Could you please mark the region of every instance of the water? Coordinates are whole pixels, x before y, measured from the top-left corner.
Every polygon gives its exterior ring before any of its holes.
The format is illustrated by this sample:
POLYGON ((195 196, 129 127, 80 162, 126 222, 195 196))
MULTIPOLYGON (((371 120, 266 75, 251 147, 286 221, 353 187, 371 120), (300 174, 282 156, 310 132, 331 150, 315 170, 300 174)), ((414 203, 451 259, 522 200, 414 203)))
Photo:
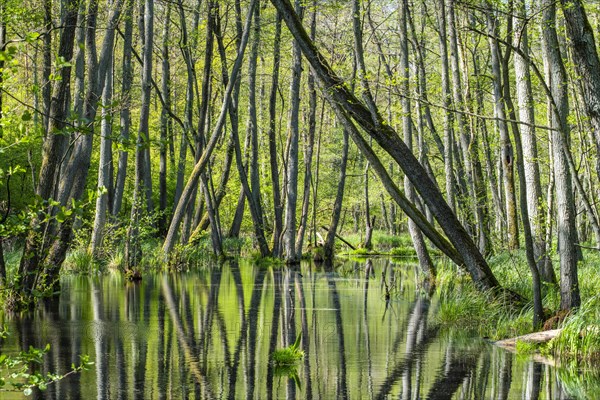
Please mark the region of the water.
MULTIPOLYGON (((67 276, 61 280, 63 290, 58 300, 42 307, 27 318, 5 320, 12 335, 2 343, 2 353, 12 353, 23 347, 51 345, 43 370, 64 373, 78 360, 78 354, 87 354, 96 363, 92 369, 66 378, 33 397, 53 399, 224 399, 228 398, 403 399, 540 399, 574 398, 580 388, 563 382, 556 369, 511 354, 463 333, 439 329, 435 316, 439 301, 417 294, 414 266, 378 259, 368 262, 348 262, 334 272, 327 272, 307 263, 295 270, 256 267, 245 260, 183 273, 146 275, 140 283, 128 283, 118 273, 99 277, 67 276), (305 358, 292 368, 274 368, 268 357, 271 352, 294 342, 301 331, 305 358), (387 302, 384 277, 392 293, 387 302)), ((0 393, 0 399, 22 398, 17 394, 0 393)))

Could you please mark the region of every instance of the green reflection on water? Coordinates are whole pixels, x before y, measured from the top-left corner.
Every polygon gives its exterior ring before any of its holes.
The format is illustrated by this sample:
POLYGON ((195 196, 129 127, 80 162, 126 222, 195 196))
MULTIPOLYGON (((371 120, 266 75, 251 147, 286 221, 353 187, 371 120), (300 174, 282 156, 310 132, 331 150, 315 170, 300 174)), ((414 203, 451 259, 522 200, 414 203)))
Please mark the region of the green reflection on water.
MULTIPOLYGON (((60 399, 97 398, 147 399, 186 398, 349 398, 360 399, 381 398, 542 399, 569 398, 552 368, 517 358, 478 339, 451 332, 440 333, 433 316, 439 304, 437 299, 424 297, 417 288, 414 264, 393 264, 384 258, 360 262, 350 261, 329 272, 307 263, 296 269, 275 269, 259 268, 246 261, 235 261, 188 273, 146 275, 140 283, 131 284, 115 273, 100 277, 64 276, 60 300, 44 306, 27 318, 9 320, 8 325, 13 334, 3 346, 2 351, 15 351, 22 346, 51 344, 51 351, 44 369, 52 371, 63 371, 82 354, 89 354, 96 364, 94 369, 61 382, 44 393, 43 397, 60 399), (273 350, 291 345, 301 332, 305 356, 291 372, 278 370, 268 360, 273 350), (392 296, 386 299, 390 284, 392 296)), ((1 399, 19 397, 0 394, 1 399)))

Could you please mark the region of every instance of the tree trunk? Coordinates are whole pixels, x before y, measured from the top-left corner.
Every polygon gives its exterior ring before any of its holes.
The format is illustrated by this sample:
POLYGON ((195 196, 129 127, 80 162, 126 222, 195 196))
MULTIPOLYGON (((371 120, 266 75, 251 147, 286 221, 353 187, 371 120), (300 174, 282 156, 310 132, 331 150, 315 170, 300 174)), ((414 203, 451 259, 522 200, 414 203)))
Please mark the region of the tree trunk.
MULTIPOLYGON (((288 139, 289 147, 287 157, 286 201, 285 216, 284 246, 283 251, 287 263, 297 263, 299 260, 299 256, 296 252, 295 244, 296 226, 296 210, 298 190, 298 174, 299 160, 298 156, 299 128, 300 96, 300 86, 302 67, 302 56, 300 46, 297 40, 295 40, 293 46, 292 77, 290 89, 290 108, 288 126, 288 139)), ((303 7, 299 0, 296 0, 295 7, 295 11, 302 19, 303 7)))
MULTIPOLYGON (((460 202, 465 205, 465 222, 474 235, 476 226, 482 226, 484 217, 477 197, 475 187, 472 156, 473 154, 470 150, 471 143, 467 134, 467 128, 463 112, 465 108, 465 103, 463 93, 464 89, 462 83, 460 71, 459 53, 454 2, 456 0, 447 0, 446 16, 447 20, 450 49, 450 66, 453 84, 452 92, 454 107, 458 112, 456 112, 456 120, 458 131, 458 136, 462 158, 457 164, 464 164, 464 169, 465 175, 462 179, 467 190, 462 194, 469 197, 460 202)), ((479 235, 486 235, 485 230, 480 230, 479 235)), ((481 239, 485 242, 487 238, 481 239)))
MULTIPOLYGON (((6 51, 7 35, 6 16, 5 15, 6 11, 4 5, 0 5, 0 51, 2 52, 6 51)), ((2 95, 4 79, 4 75, 5 61, 0 59, 0 122, 2 122, 3 114, 3 95, 2 95)), ((0 123, 0 140, 3 136, 3 127, 0 123)))
MULTIPOLYGON (((547 283, 556 284, 556 277, 551 266, 551 261, 548 255, 543 226, 545 219, 538 161, 537 142, 535 128, 534 105, 529 64, 517 51, 514 56, 514 64, 516 79, 516 90, 519 109, 519 120, 525 123, 521 125, 521 134, 523 153, 522 159, 525 178, 525 184, 527 191, 527 205, 535 258, 541 279, 547 283)), ((526 17, 525 2, 521 0, 516 7, 517 15, 514 33, 514 45, 524 53, 529 55, 529 48, 527 27, 524 23, 526 17)))
POLYGON ((569 113, 567 86, 567 77, 560 50, 556 28, 556 7, 555 3, 545 1, 544 5, 542 30, 543 44, 543 55, 547 77, 552 95, 550 110, 550 123, 553 128, 552 135, 554 166, 554 179, 556 191, 558 243, 558 250, 560 258, 560 277, 561 309, 568 310, 580 306, 580 298, 577 271, 576 231, 575 222, 576 216, 572 188, 572 183, 566 153, 569 148, 568 138, 569 134, 567 118, 569 113))
POLYGON ((371 217, 370 209, 369 192, 369 164, 368 160, 365 167, 364 176, 364 186, 365 208, 365 237, 363 242, 362 247, 368 250, 372 250, 372 239, 374 218, 371 217))
POLYGON ((276 127, 277 119, 277 95, 279 84, 280 54, 280 47, 282 18, 279 12, 277 12, 275 28, 275 34, 273 48, 273 62, 272 81, 269 100, 269 154, 271 178, 273 195, 274 220, 273 237, 273 255, 277 257, 281 254, 280 239, 283 227, 283 210, 281 198, 279 178, 277 147, 277 131, 276 127))
POLYGON ((270 254, 266 240, 264 237, 264 219, 261 201, 262 201, 260 182, 260 174, 258 161, 259 157, 258 122, 257 117, 256 94, 256 80, 258 53, 260 41, 260 26, 261 22, 260 15, 260 7, 256 7, 254 11, 254 26, 253 39, 249 56, 248 79, 249 79, 248 86, 249 93, 248 100, 249 104, 248 109, 248 124, 247 128, 250 138, 251 144, 250 171, 251 201, 249 200, 249 204, 251 208, 256 238, 258 240, 262 255, 266 256, 270 254))
MULTIPOLYGON (((124 16, 125 25, 124 29, 123 40, 122 82, 120 100, 121 107, 120 116, 120 129, 119 140, 121 144, 126 146, 129 142, 131 120, 130 111, 130 106, 131 102, 130 95, 133 77, 133 71, 131 61, 132 56, 133 14, 133 0, 126 0, 124 16)), ((118 168, 115 185, 114 194, 114 202, 112 208, 112 215, 118 215, 121 210, 127 172, 128 157, 129 153, 125 148, 119 152, 118 168)))
POLYGON ((497 118, 497 124, 500 135, 501 156, 503 171, 503 183, 506 200, 506 207, 508 238, 508 246, 510 250, 519 248, 516 200, 514 178, 514 160, 513 147, 509 135, 506 115, 503 98, 501 77, 502 78, 500 61, 501 56, 497 38, 499 34, 498 21, 491 11, 486 12, 486 18, 491 56, 491 63, 493 79, 493 93, 495 105, 495 114, 497 118))
POLYGON ((99 256, 99 251, 101 247, 107 215, 109 202, 108 189, 111 185, 110 178, 112 159, 112 111, 111 106, 112 98, 113 70, 109 68, 106 78, 102 98, 102 112, 100 153, 99 162, 96 207, 96 211, 90 246, 90 252, 95 257, 99 256))
MULTIPOLYGON (((600 156, 600 60, 598 56, 593 29, 588 20, 582 0, 561 0, 562 9, 564 16, 567 34, 571 42, 572 55, 574 63, 575 71, 581 80, 583 89, 583 98, 586 111, 593 129, 595 144, 596 144, 597 156, 600 156)), ((597 173, 600 178, 600 163, 596 163, 597 173)))
POLYGON ((142 166, 143 180, 145 191, 146 208, 148 213, 152 213, 154 208, 152 182, 150 152, 150 146, 149 123, 152 81, 153 44, 154 40, 154 0, 145 0, 144 13, 143 64, 141 85, 142 89, 140 115, 140 122, 138 132, 138 151, 143 160, 142 166))
MULTIPOLYGON (((44 26, 46 33, 44 36, 43 53, 42 92, 43 106, 43 125, 45 134, 49 133, 50 123, 49 125, 52 102, 53 86, 50 80, 52 69, 52 30, 53 26, 52 15, 52 0, 44 0, 43 4, 44 12, 44 26)), ((79 1, 66 2, 66 7, 72 6, 77 8, 79 1)), ((67 22, 67 15, 65 14, 64 22, 67 22)), ((77 10, 68 10, 72 12, 77 10)))
POLYGON ((446 23, 446 13, 445 0, 439 0, 438 20, 441 60, 441 70, 442 102, 444 109, 444 154, 443 152, 444 161, 446 188, 446 195, 448 204, 453 212, 456 210, 454 169, 453 166, 453 115, 450 109, 451 101, 451 93, 450 88, 447 44, 446 23))
MULTIPOLYGON (((51 198, 57 183, 62 155, 62 151, 68 141, 68 137, 62 133, 66 125, 68 110, 67 100, 69 91, 72 66, 66 65, 57 73, 60 78, 54 81, 49 110, 49 122, 47 135, 44 144, 43 155, 36 193, 41 198, 46 200, 51 198)), ((19 268, 17 286, 27 297, 38 285, 38 276, 41 260, 43 259, 41 238, 40 236, 45 224, 41 224, 44 217, 40 214, 31 221, 24 249, 23 255, 19 268)), ((72 60, 78 11, 77 0, 68 0, 64 23, 59 42, 58 56, 66 60, 72 60)))
MULTIPOLYGON (((410 93, 409 81, 410 80, 407 23, 407 16, 409 12, 408 0, 402 0, 399 9, 400 47, 400 59, 401 91, 405 93, 410 93)), ((420 267, 426 276, 426 281, 435 279, 436 271, 427 249, 426 245, 421 232, 413 221, 409 219, 408 224, 408 228, 419 262, 420 267)), ((402 129, 404 133, 404 140, 408 148, 412 151, 412 144, 413 140, 412 133, 413 121, 412 121, 410 100, 408 96, 404 96, 401 100, 402 110, 402 129)), ((416 198, 413 187, 409 179, 405 175, 404 182, 404 188, 408 202, 415 203, 416 198)))
POLYGON ((331 220, 323 248, 324 252, 324 262, 328 265, 332 265, 334 254, 335 256, 335 239, 340 219, 343 202, 346 178, 346 172, 348 156, 348 133, 345 129, 343 132, 343 141, 339 163, 339 171, 340 171, 338 184, 332 212, 331 220))
MULTIPOLYGON (((308 126, 305 137, 304 164, 303 200, 299 226, 296 238, 296 253, 301 257, 303 247, 304 237, 308 221, 308 215, 310 207, 310 197, 312 178, 312 164, 316 126, 316 119, 317 97, 314 74, 310 71, 308 77, 308 92, 309 99, 308 122, 308 126)), ((311 38, 314 40, 316 33, 316 10, 313 9, 311 21, 311 38)))
POLYGON ((162 93, 165 100, 165 104, 162 108, 161 112, 160 127, 160 144, 159 185, 159 209, 160 213, 159 222, 159 230, 162 234, 166 230, 167 218, 166 214, 167 206, 167 149, 168 143, 172 134, 172 122, 169 116, 169 110, 171 106, 171 84, 170 71, 169 50, 171 15, 171 4, 166 4, 166 13, 163 31, 162 56, 162 93))

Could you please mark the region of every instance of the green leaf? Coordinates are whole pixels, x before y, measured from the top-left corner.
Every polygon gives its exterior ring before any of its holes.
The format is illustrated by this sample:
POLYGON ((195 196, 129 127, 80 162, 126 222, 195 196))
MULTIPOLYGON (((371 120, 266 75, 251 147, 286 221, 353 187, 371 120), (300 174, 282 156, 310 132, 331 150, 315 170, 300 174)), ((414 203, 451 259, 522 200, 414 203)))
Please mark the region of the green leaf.
POLYGON ((33 118, 32 117, 31 113, 27 110, 26 111, 25 110, 21 116, 21 120, 25 122, 29 121, 33 118))
POLYGON ((30 388, 26 388, 23 392, 24 395, 26 396, 30 396, 32 393, 32 389, 30 388))
POLYGON ((31 43, 36 40, 40 37, 40 33, 36 32, 30 32, 26 34, 25 39, 28 43, 31 43))

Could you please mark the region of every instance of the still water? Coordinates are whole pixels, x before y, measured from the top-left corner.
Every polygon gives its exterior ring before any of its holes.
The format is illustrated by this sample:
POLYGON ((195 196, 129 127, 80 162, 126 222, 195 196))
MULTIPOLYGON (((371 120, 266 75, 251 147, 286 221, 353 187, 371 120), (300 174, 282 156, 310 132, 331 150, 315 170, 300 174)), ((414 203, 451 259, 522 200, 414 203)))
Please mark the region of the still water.
MULTIPOLYGON (((14 352, 23 347, 52 345, 43 370, 64 373, 78 360, 78 354, 87 354, 95 363, 91 370, 67 378, 33 397, 52 399, 186 399, 292 398, 305 399, 569 399, 582 395, 577 385, 568 384, 555 369, 511 354, 474 337, 439 327, 436 318, 438 300, 424 296, 416 285, 416 266, 382 259, 360 262, 348 261, 328 272, 306 262, 296 269, 258 267, 247 261, 229 261, 220 266, 205 266, 186 272, 167 274, 146 274, 140 283, 128 283, 118 273, 98 277, 67 276, 62 279, 62 293, 56 302, 43 306, 27 318, 4 320, 12 335, 2 343, 1 352, 14 352), (294 368, 274 368, 269 361, 269 353, 294 342, 301 333, 305 357, 294 368)), ((0 392, 0 399, 21 398, 0 392)))

